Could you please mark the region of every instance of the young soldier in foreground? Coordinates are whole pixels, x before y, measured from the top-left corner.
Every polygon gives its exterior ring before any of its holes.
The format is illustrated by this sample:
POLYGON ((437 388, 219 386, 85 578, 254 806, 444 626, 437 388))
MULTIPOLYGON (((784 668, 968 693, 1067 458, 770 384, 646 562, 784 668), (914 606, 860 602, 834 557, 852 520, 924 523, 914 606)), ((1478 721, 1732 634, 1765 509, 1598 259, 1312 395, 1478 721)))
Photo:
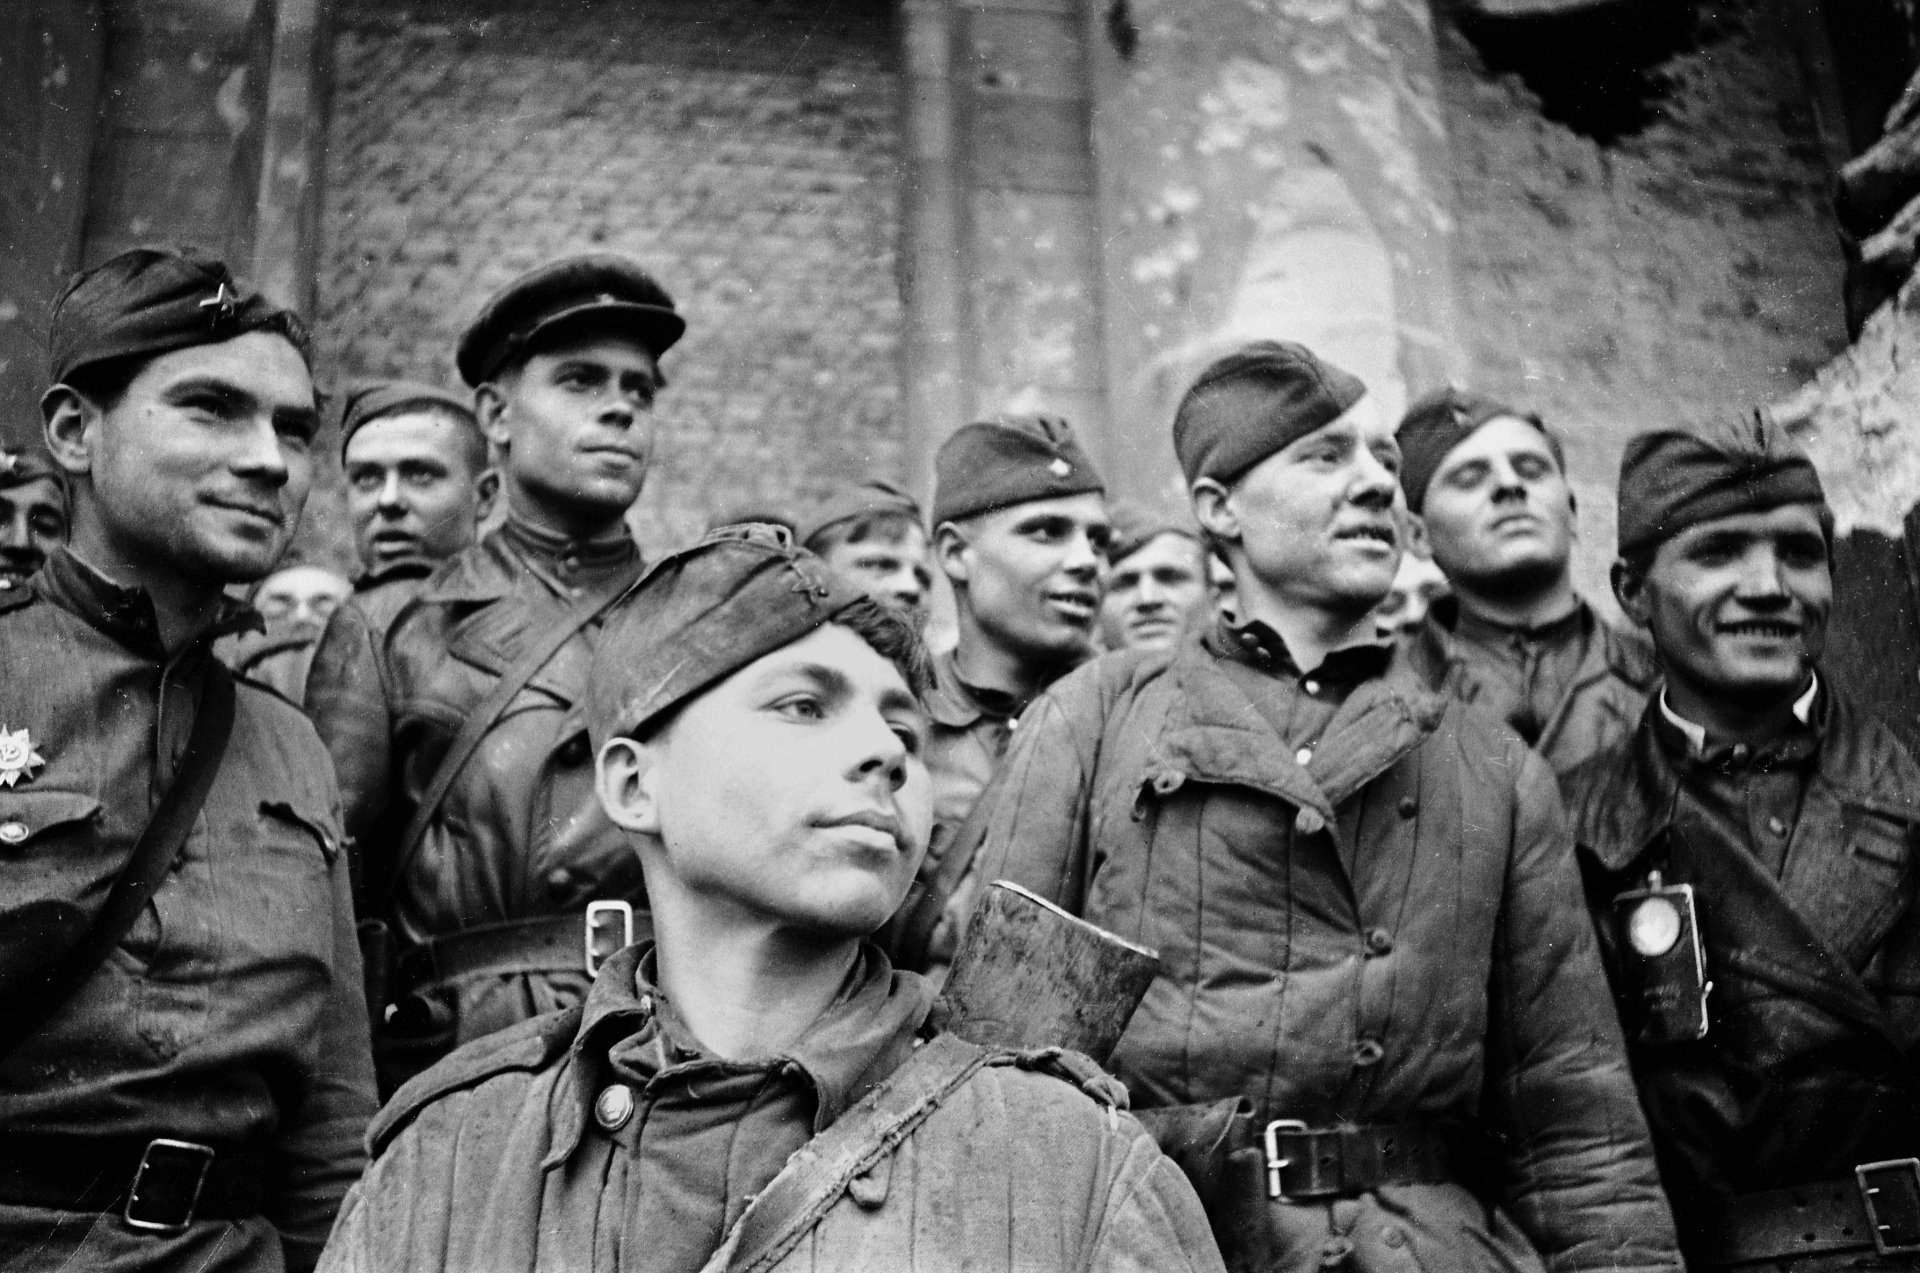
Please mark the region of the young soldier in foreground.
POLYGON ((25 587, 0 595, 0 1111, 0 1268, 276 1272, 311 1268, 342 1196, 365 1164, 360 1138, 374 1109, 371 1057, 332 769, 307 719, 273 694, 229 679, 211 644, 250 619, 222 590, 267 575, 291 538, 309 489, 318 420, 303 325, 208 257, 193 252, 132 250, 76 278, 54 307, 50 339, 53 386, 43 399, 49 448, 72 482, 74 536, 25 587))
POLYGON ((1356 380, 1296 345, 1259 342, 1208 367, 1181 402, 1173 433, 1199 522, 1228 558, 1239 586, 1239 618, 1165 653, 1112 654, 1063 679, 1028 711, 999 779, 967 828, 985 833, 981 879, 1010 879, 1161 955, 1161 968, 1112 1059, 1148 1123, 1171 1147, 1209 1145, 1225 1156, 1190 1160, 1232 1266, 1249 1270, 1677 1269, 1673 1235, 1590 929, 1551 772, 1500 725, 1427 688, 1392 642, 1377 642, 1371 613, 1396 574, 1398 447, 1356 380))
POLYGON ((747 1267, 789 1270, 1214 1270, 1220 1266, 1191 1188, 1132 1119, 1114 1108, 1115 1087, 1083 1060, 1055 1053, 995 1054, 934 1032, 932 988, 864 941, 898 905, 925 847, 931 818, 918 638, 900 617, 762 528, 730 528, 661 563, 613 617, 597 651, 588 701, 601 801, 639 854, 653 907, 655 944, 626 949, 604 965, 585 1004, 467 1047, 399 1093, 371 1133, 377 1159, 345 1209, 322 1266, 328 1270, 647 1270, 660 1273, 747 1267))
POLYGON ((1621 466, 1615 592, 1625 612, 1651 629, 1665 684, 1626 744, 1578 769, 1565 780, 1590 901, 1633 1050, 1634 1069, 1691 1269, 1920 1268, 1920 1094, 1914 1067, 1920 1045, 1920 916, 1914 909, 1920 825, 1920 766, 1889 729, 1854 705, 1818 666, 1832 599, 1830 514, 1813 465, 1769 425, 1755 423, 1698 436, 1670 430, 1630 441, 1621 466))
POLYGON ((1656 674, 1646 642, 1606 623, 1574 590, 1571 568, 1577 518, 1560 442, 1538 417, 1469 391, 1447 388, 1425 396, 1408 411, 1396 433, 1405 459, 1401 480, 1409 510, 1423 518, 1434 561, 1445 575, 1453 597, 1436 604, 1415 651, 1454 697, 1481 706, 1506 722, 1560 774, 1624 739, 1636 723, 1656 674))

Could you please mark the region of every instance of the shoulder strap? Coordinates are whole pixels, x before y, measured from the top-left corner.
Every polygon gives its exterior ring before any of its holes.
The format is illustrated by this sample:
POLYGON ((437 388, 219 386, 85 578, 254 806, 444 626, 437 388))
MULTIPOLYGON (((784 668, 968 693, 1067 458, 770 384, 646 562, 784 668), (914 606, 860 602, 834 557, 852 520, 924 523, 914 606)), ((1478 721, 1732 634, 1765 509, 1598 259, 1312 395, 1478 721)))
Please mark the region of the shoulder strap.
POLYGON ((7 1007, 7 1040, 0 1043, 1 1057, 23 1042, 78 991, 125 936, 177 859, 221 766, 232 731, 236 694, 233 680, 224 665, 209 656, 195 717, 177 772, 153 810, 93 924, 43 983, 7 1007))
POLYGON ((622 574, 609 589, 580 600, 526 650, 522 657, 508 669, 486 698, 468 715, 411 816, 395 854, 378 910, 388 908, 438 809, 464 765, 513 699, 559 650, 622 597, 642 574, 641 567, 622 574))
POLYGON ((799 1150, 742 1215, 727 1241, 702 1273, 765 1273, 802 1241, 857 1177, 894 1151, 937 1109, 941 1101, 991 1061, 996 1053, 947 1033, 927 1041, 883 1084, 799 1150))

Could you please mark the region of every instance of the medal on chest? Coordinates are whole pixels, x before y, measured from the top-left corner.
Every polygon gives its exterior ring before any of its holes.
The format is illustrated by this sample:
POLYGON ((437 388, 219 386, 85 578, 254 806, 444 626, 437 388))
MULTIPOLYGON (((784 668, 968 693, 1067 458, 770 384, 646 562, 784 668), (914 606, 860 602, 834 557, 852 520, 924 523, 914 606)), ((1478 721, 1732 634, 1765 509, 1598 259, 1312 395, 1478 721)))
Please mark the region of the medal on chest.
POLYGON ((0 724, 0 786, 11 788, 23 781, 30 781, 45 763, 45 759, 36 749, 27 729, 10 730, 0 724))

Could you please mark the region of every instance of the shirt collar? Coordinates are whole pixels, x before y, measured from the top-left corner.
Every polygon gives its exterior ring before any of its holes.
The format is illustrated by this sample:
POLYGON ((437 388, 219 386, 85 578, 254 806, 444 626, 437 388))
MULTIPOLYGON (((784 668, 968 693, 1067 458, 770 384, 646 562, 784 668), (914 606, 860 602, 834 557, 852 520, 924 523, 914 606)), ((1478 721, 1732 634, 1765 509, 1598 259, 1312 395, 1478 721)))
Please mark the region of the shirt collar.
POLYGON ((949 649, 935 655, 932 660, 934 684, 925 696, 928 712, 937 723, 952 728, 965 729, 983 718, 1003 721, 1013 720, 1026 708, 1027 702, 1006 691, 974 685, 963 678, 958 669, 955 650, 949 649))
MULTIPOLYGON (((31 582, 43 595, 131 649, 160 660, 166 657, 151 596, 141 587, 122 585, 105 575, 66 546, 57 548, 31 582)), ((253 606, 223 594, 203 630, 188 644, 209 643, 220 637, 243 631, 265 632, 265 624, 253 606)))
MULTIPOLYGON (((1705 727, 1682 717, 1671 706, 1666 688, 1663 684, 1658 695, 1659 708, 1664 720, 1685 740, 1688 757, 1695 759, 1705 757, 1708 747, 1708 736, 1705 727)), ((1810 675, 1807 687, 1795 700, 1791 710, 1802 726, 1814 726, 1813 709, 1821 685, 1816 671, 1810 675)))
POLYGON ((1458 636, 1484 644, 1501 643, 1551 643, 1570 639, 1581 631, 1590 613, 1588 607, 1578 599, 1566 614, 1538 625, 1509 625, 1480 615, 1461 605, 1457 597, 1449 599, 1452 603, 1448 612, 1453 620, 1450 626, 1458 636))
POLYGON ((1336 685, 1356 685, 1385 671, 1392 658, 1395 644, 1364 636, 1329 652, 1316 668, 1301 670, 1279 633, 1256 618, 1237 624, 1221 616, 1207 640, 1213 652, 1297 681, 1311 677, 1336 685))

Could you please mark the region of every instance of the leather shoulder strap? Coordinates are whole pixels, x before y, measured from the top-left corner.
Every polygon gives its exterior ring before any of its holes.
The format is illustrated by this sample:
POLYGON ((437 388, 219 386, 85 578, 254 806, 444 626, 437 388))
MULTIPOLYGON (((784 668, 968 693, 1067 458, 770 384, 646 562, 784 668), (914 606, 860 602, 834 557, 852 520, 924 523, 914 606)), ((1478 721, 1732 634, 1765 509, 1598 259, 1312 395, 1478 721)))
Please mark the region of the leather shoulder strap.
POLYGON ((514 698, 563 646, 626 594, 645 571, 639 567, 621 576, 610 588, 582 599, 536 640, 467 717, 414 810, 401 839, 377 910, 387 910, 439 807, 459 773, 487 733, 514 698))
POLYGON ((15 1002, 3 1006, 7 1016, 6 1035, 0 1039, 0 1056, 4 1056, 29 1037, 81 988, 128 932, 175 862, 207 797, 226 753, 234 718, 236 694, 233 679, 220 661, 209 658, 194 721, 176 775, 157 803, 94 922, 43 984, 26 990, 15 1002))
POLYGON ((944 1033, 926 1042, 883 1084, 799 1150, 742 1215, 728 1239, 702 1273, 765 1273, 807 1236, 856 1178, 893 1152, 937 1109, 941 1101, 993 1060, 997 1053, 944 1033))

